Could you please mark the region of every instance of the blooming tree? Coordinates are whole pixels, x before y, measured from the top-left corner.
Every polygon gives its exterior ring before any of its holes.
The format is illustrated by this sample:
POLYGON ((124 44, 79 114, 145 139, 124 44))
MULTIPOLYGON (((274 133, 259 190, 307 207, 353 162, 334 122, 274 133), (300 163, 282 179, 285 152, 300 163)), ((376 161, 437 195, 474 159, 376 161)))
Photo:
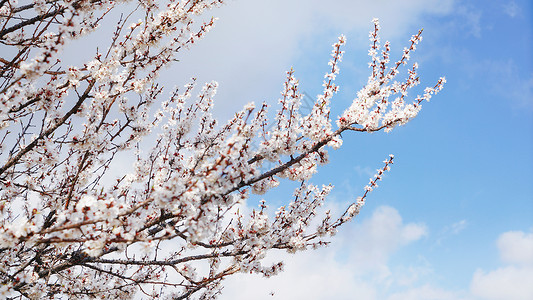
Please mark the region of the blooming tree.
POLYGON ((270 249, 282 249, 293 252, 325 245, 340 226, 358 214, 367 196, 394 160, 390 155, 359 197, 339 216, 317 213, 332 186, 318 187, 308 183, 318 166, 328 162, 328 147, 335 149, 342 145, 341 133, 388 131, 411 120, 419 111, 423 102, 442 89, 444 78, 411 101, 407 101, 408 90, 419 84, 416 64, 409 68, 403 80, 396 79, 421 38, 421 31, 412 37, 400 60, 394 63, 389 62, 390 43, 380 44, 378 20, 370 34, 370 77, 351 104, 333 123, 330 114, 330 101, 338 90, 335 80, 343 54, 344 35, 334 45, 323 87, 308 115, 300 111, 302 96, 292 69, 287 74, 272 125, 267 119, 268 104, 248 104, 225 123, 219 123, 211 114, 217 82, 206 83, 197 92, 195 80, 166 97, 156 79, 164 67, 174 62, 178 54, 191 47, 213 27, 215 18, 201 24, 205 12, 221 4, 223 0, 116 1, 106 0, 33 0, 21 5, 15 0, 0 0, 0 234, 0 294, 2 298, 119 298, 169 296, 174 299, 211 299, 221 292, 223 278, 237 272, 260 273, 270 277, 282 270, 282 263, 263 265, 262 260, 270 249), (62 62, 62 49, 74 39, 86 38, 117 10, 128 11, 119 17, 106 49, 95 49, 95 54, 78 66, 62 62), (246 215, 242 205, 251 193, 262 194, 277 186, 282 178, 300 182, 289 203, 277 209, 275 215, 268 215, 266 200, 246 215), (120 174, 115 161, 118 155, 130 155, 133 167, 120 174))

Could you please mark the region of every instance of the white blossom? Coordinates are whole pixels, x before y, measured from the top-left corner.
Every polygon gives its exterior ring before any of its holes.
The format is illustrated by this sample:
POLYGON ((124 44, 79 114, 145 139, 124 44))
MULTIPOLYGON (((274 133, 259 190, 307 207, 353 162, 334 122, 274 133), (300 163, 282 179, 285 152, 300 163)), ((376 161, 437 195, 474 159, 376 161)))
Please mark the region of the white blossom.
POLYGON ((381 44, 377 18, 370 34, 370 75, 365 85, 336 121, 332 122, 331 105, 343 105, 335 99, 340 88, 335 81, 339 76, 346 38, 343 34, 333 45, 320 91, 308 111, 303 109, 304 95, 294 69, 288 70, 277 105, 249 103, 225 122, 217 121, 212 112, 218 84, 215 80, 201 85, 193 78, 184 86, 169 91, 157 81, 163 69, 176 61, 210 31, 217 19, 206 17, 210 9, 226 2, 222 0, 173 1, 141 0, 137 5, 128 1, 52 1, 34 0, 31 5, 8 1, 0 9, 0 13, 11 17, 0 20, 3 60, 12 61, 0 77, 0 244, 0 269, 4 275, 0 290, 0 298, 22 298, 63 297, 126 299, 135 297, 141 288, 151 297, 164 297, 212 299, 220 293, 224 278, 237 272, 254 273, 273 276, 283 270, 283 262, 264 265, 263 260, 272 249, 283 249, 290 253, 325 246, 341 226, 359 214, 369 194, 390 168, 393 158, 389 157, 354 202, 340 215, 321 213, 321 207, 332 189, 331 185, 318 186, 308 183, 321 167, 329 162, 329 150, 343 147, 343 135, 358 132, 391 131, 395 126, 405 124, 419 113, 422 103, 439 92, 445 82, 444 77, 410 101, 408 92, 420 84, 416 64, 407 69, 406 79, 397 78, 421 39, 421 32, 413 36, 397 62, 390 64, 390 43, 381 44), (108 44, 93 49, 83 63, 72 65, 63 61, 63 47, 75 39, 87 37, 102 24, 116 24, 108 44), (279 208, 272 208, 268 194, 285 180, 292 180, 300 184, 279 208), (134 10, 109 23, 119 7, 134 10), (265 196, 255 209, 247 208, 257 199, 251 193, 265 196), (159 293, 146 292, 149 285, 159 293))

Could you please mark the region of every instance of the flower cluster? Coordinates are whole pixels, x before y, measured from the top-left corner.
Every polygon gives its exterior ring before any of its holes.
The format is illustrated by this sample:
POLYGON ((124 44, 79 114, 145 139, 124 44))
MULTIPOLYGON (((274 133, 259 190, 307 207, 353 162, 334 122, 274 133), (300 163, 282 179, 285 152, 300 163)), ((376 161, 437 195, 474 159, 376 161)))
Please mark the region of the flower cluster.
POLYGON ((420 80, 416 72, 418 66, 416 62, 408 72, 408 78, 403 82, 393 81, 399 73, 399 67, 406 64, 409 60, 411 53, 415 51, 417 45, 421 40, 422 29, 410 39, 410 48, 404 48, 402 58, 388 68, 390 53, 390 43, 386 42, 382 51, 379 36, 380 25, 378 20, 374 19, 374 30, 370 34, 370 50, 371 62, 368 66, 373 70, 365 87, 357 93, 357 97, 349 108, 339 118, 337 122, 339 126, 349 126, 355 129, 370 131, 380 130, 384 128, 387 132, 392 130, 397 125, 403 125, 416 116, 420 110, 422 101, 429 101, 431 97, 442 89, 446 78, 441 78, 433 88, 426 88, 422 96, 417 96, 415 102, 409 104, 405 101, 409 90, 419 84, 420 80))
POLYGON ((414 36, 398 62, 389 66, 390 43, 380 47, 378 20, 371 34, 371 74, 367 83, 336 123, 332 122, 330 104, 339 87, 335 84, 346 38, 342 35, 334 45, 321 92, 308 113, 301 110, 303 96, 292 68, 287 74, 272 124, 267 120, 269 104, 248 104, 225 123, 219 123, 211 113, 218 84, 210 81, 198 89, 195 79, 182 88, 176 88, 164 99, 165 90, 156 80, 163 68, 176 60, 180 51, 190 48, 214 26, 215 17, 202 22, 206 11, 221 4, 222 0, 172 1, 139 0, 137 5, 129 6, 130 1, 99 0, 51 1, 36 0, 26 6, 10 0, 0 2, 0 39, 3 49, 0 62, 0 294, 4 297, 132 298, 141 294, 151 298, 162 297, 211 299, 220 293, 222 279, 237 272, 258 273, 271 277, 283 270, 283 262, 263 265, 263 259, 273 248, 294 252, 325 245, 338 228, 358 214, 367 198, 392 163, 392 155, 365 188, 365 192, 338 217, 319 211, 333 186, 314 186, 307 182, 329 158, 327 146, 336 149, 343 145, 341 134, 346 131, 372 132, 391 129, 412 119, 420 111, 421 103, 442 89, 444 78, 407 104, 407 91, 419 84, 416 64, 407 71, 407 78, 402 82, 394 81, 421 39, 420 32, 414 36), (133 10, 120 18, 106 48, 98 48, 93 56, 76 66, 63 63, 61 54, 71 40, 91 35, 121 4, 133 10), (301 183, 292 198, 274 212, 270 211, 266 200, 261 201, 259 207, 250 211, 245 203, 251 194, 263 195, 287 179, 301 183))

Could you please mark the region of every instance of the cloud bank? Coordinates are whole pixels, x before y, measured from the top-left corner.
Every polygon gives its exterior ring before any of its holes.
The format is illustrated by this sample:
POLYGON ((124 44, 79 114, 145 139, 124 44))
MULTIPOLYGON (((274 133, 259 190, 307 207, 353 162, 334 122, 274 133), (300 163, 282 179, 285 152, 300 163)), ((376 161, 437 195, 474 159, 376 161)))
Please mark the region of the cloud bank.
MULTIPOLYGON (((311 51, 316 45, 327 46, 335 41, 335 37, 343 33, 347 35, 349 45, 360 45, 365 54, 368 42, 368 32, 372 29, 371 21, 373 17, 381 18, 386 39, 401 37, 403 43, 407 31, 410 35, 424 25, 419 21, 423 16, 448 14, 452 11, 454 0, 410 0, 400 1, 388 0, 376 2, 359 0, 355 1, 341 0, 324 1, 316 0, 296 0, 292 1, 276 0, 266 1, 252 0, 240 1, 234 0, 211 13, 219 18, 214 29, 189 52, 184 53, 179 62, 163 77, 166 81, 166 86, 183 85, 192 77, 197 77, 199 82, 218 81, 221 85, 214 105, 222 116, 228 116, 247 102, 275 101, 279 95, 286 72, 298 58, 306 55, 304 51, 311 51), (215 105, 223 101, 224 105, 215 105)), ((327 52, 323 60, 316 63, 326 71, 328 56, 327 52)), ((366 70, 366 65, 360 65, 361 68, 366 70)), ((323 74, 315 74, 320 78, 323 74)), ((319 85, 316 90, 322 90, 319 85)))
POLYGON ((527 233, 520 231, 510 231, 501 234, 497 241, 501 261, 508 264, 506 266, 490 271, 486 271, 479 269, 474 273, 470 288, 473 295, 488 300, 524 300, 533 299, 533 232, 527 233))
MULTIPOLYGON (((330 247, 302 252, 292 255, 281 252, 275 253, 266 259, 273 261, 284 260, 286 270, 279 275, 268 279, 247 274, 239 274, 226 280, 225 285, 221 299, 350 299, 383 299, 383 289, 388 286, 401 284, 405 279, 405 273, 392 271, 388 263, 390 257, 400 249, 421 239, 428 233, 425 224, 404 223, 398 211, 390 206, 381 206, 374 211, 371 216, 360 223, 340 231, 334 239, 330 247)), ((420 270, 411 270, 411 276, 420 270)))

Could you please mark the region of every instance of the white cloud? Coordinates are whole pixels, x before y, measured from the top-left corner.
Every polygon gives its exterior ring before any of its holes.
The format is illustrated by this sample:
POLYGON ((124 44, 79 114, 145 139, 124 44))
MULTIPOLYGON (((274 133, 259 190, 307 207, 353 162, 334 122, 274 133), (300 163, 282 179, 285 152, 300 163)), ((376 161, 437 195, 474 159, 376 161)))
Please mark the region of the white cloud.
POLYGON ((256 275, 238 274, 228 279, 220 299, 233 299, 237 300, 244 299, 330 299, 350 299, 350 294, 356 295, 362 299, 376 299, 374 286, 368 282, 355 280, 354 274, 350 267, 336 261, 330 252, 331 248, 303 253, 298 253, 293 255, 277 253, 277 258, 282 258, 286 264, 285 271, 279 275, 268 279, 256 275))
POLYGON ((489 272, 485 272, 481 270, 477 270, 473 277, 471 285, 471 293, 486 300, 529 300, 533 299, 533 268, 508 266, 508 267, 500 268, 489 272))
POLYGON ((430 285, 422 285, 424 286, 414 288, 394 294, 388 297, 387 300, 449 300, 453 299, 456 300, 460 299, 457 294, 440 288, 434 287, 430 285))
MULTIPOLYGON (((331 247, 292 255, 279 252, 268 258, 273 261, 284 260, 286 264, 285 271, 278 276, 267 279, 246 274, 240 274, 228 280, 221 299, 346 299, 429 300, 473 299, 482 300, 525 300, 533 299, 533 267, 530 256, 533 234, 519 231, 505 232, 499 236, 497 243, 502 261, 514 264, 488 271, 477 269, 473 275, 469 290, 452 290, 433 285, 428 279, 438 277, 438 271, 433 270, 430 263, 422 256, 422 262, 403 262, 407 265, 393 267, 389 260, 401 247, 418 240, 428 234, 425 225, 411 223, 405 224, 397 210, 387 206, 381 206, 374 211, 371 217, 340 232, 334 240, 331 247)), ((466 221, 460 221, 448 227, 457 234, 466 225, 466 221)))
POLYGON ((477 38, 480 38, 482 29, 481 24, 481 19, 482 15, 481 11, 470 7, 465 6, 461 6, 457 8, 456 12, 461 18, 461 23, 460 27, 464 29, 463 32, 467 34, 467 35, 471 35, 477 38))
POLYGON ((412 264, 405 266, 396 267, 394 272, 398 275, 395 283, 400 287, 409 289, 410 288, 417 285, 419 281, 434 275, 434 270, 432 266, 428 260, 424 256, 419 256, 416 261, 412 264))
POLYGON ((521 231, 510 231, 502 234, 498 239, 497 243, 502 261, 510 263, 525 264, 533 265, 533 233, 528 234, 521 231))
POLYGON ((479 269, 474 273, 470 288, 472 294, 487 300, 528 300, 533 299, 533 233, 525 233, 521 231, 508 231, 499 236, 497 243, 500 253, 500 257, 503 262, 512 263, 513 265, 502 267, 492 271, 487 272, 479 269))
POLYGON ((450 232, 455 235, 459 233, 467 227, 468 223, 466 220, 462 220, 452 224, 450 228, 450 232))
POLYGON ((412 223, 404 224, 400 215, 396 209, 386 206, 381 206, 375 210, 370 218, 364 219, 361 223, 345 228, 334 238, 331 247, 289 255, 284 252, 277 252, 267 257, 271 261, 284 260, 286 266, 284 272, 277 276, 267 279, 247 274, 240 274, 227 279, 223 293, 220 299, 311 299, 382 299, 387 287, 392 284, 403 285, 404 274, 408 273, 416 279, 420 273, 427 273, 427 270, 412 269, 406 273, 402 269, 401 274, 390 269, 388 261, 391 256, 402 247, 414 242, 426 235, 427 231, 425 225, 412 223))
POLYGON ((353 230, 347 230, 341 237, 341 243, 351 248, 349 259, 357 268, 361 272, 370 272, 378 278, 385 278, 389 276, 390 272, 387 263, 389 257, 401 247, 406 245, 421 238, 427 234, 427 230, 425 225, 411 223, 404 225, 401 217, 397 210, 388 206, 380 206, 374 212, 371 218, 355 226, 353 230))
MULTIPOLYGON (((388 261, 402 247, 414 242, 428 234, 425 225, 411 223, 405 224, 397 210, 387 206, 381 206, 374 211, 371 217, 340 232, 330 247, 291 255, 279 252, 268 258, 273 261, 284 260, 286 264, 285 271, 278 276, 267 279, 247 274, 240 274, 228 280, 221 299, 346 299, 429 300, 452 300, 465 299, 488 300, 525 300, 533 299, 533 265, 531 265, 530 250, 533 234, 516 231, 505 232, 499 236, 497 243, 502 261, 514 264, 488 271, 479 269, 474 272, 469 291, 459 289, 451 290, 431 284, 432 279, 438 278, 438 270, 434 270, 429 262, 422 256, 422 262, 405 262, 400 267, 388 261)), ((448 226, 451 231, 458 233, 467 225, 463 220, 448 226)))
POLYGON ((442 242, 451 236, 459 234, 462 231, 468 226, 468 224, 467 220, 461 220, 449 225, 445 226, 436 241, 436 245, 441 245, 442 242))
MULTIPOLYGON (((163 78, 169 87, 175 84, 182 85, 191 77, 197 77, 200 82, 215 80, 220 83, 219 92, 215 105, 221 114, 226 117, 246 103, 252 101, 274 100, 278 97, 285 74, 297 57, 305 54, 306 49, 303 45, 311 47, 333 43, 335 38, 328 34, 332 31, 336 34, 347 33, 349 42, 366 48, 368 32, 371 28, 371 19, 376 16, 381 18, 386 38, 392 39, 414 30, 412 26, 422 27, 422 17, 428 15, 438 15, 450 13, 453 7, 454 0, 406 0, 402 1, 388 0, 381 1, 345 0, 324 1, 320 0, 296 0, 292 1, 278 0, 264 1, 254 0, 231 1, 226 5, 209 13, 220 18, 212 31, 189 52, 183 54, 181 61, 173 66, 163 78), (216 105, 224 101, 224 105, 216 105)), ((324 61, 316 62, 326 70, 328 57, 324 57, 324 61)), ((322 90, 319 85, 316 90, 322 90)), ((360 67, 365 69, 366 65, 360 67)))

